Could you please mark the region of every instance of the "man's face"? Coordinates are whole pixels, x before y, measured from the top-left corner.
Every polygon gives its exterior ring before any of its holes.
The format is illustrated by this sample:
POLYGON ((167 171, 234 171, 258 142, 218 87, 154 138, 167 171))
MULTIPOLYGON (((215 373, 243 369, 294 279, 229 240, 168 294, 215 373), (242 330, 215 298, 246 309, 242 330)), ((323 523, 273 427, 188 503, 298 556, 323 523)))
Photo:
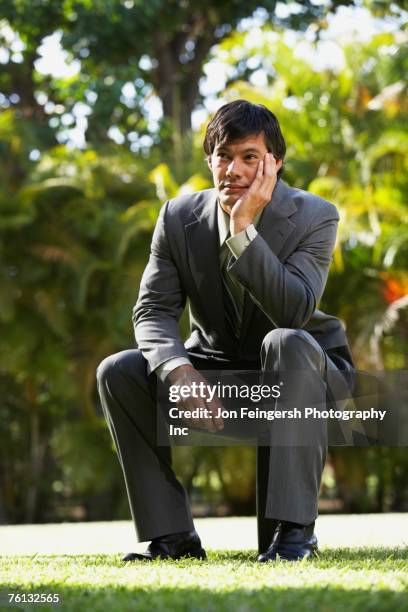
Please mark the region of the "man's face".
MULTIPOLYGON (((218 193, 218 196, 221 208, 229 215, 234 205, 249 187, 255 178, 259 162, 264 159, 265 155, 268 151, 263 132, 259 134, 251 135, 241 140, 233 141, 224 145, 216 145, 212 155, 207 158, 208 164, 213 176, 214 185, 218 193)), ((283 164, 280 160, 277 164, 278 168, 283 164)))

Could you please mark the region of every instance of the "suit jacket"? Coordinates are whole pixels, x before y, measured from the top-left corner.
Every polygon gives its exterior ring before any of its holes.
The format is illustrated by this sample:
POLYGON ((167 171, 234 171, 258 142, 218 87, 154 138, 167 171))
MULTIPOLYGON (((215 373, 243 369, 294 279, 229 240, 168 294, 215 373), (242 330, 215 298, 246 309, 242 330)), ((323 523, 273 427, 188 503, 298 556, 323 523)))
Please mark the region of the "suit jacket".
POLYGON ((188 357, 188 353, 223 360, 258 362, 263 339, 268 332, 277 328, 302 328, 310 333, 331 356, 344 358, 351 363, 351 359, 344 328, 338 319, 316 309, 324 290, 332 257, 339 217, 336 208, 330 203, 310 193, 290 187, 279 179, 274 191, 271 202, 266 206, 257 227, 258 235, 228 269, 246 289, 241 334, 238 340, 231 334, 224 313, 222 281, 219 260, 219 247, 217 217, 217 195, 214 188, 175 198, 165 203, 161 210, 152 239, 150 257, 142 278, 138 300, 133 310, 133 320, 137 344, 147 360, 150 372, 169 359, 176 357, 188 357), (178 321, 189 298, 191 334, 185 345, 181 340, 178 321))

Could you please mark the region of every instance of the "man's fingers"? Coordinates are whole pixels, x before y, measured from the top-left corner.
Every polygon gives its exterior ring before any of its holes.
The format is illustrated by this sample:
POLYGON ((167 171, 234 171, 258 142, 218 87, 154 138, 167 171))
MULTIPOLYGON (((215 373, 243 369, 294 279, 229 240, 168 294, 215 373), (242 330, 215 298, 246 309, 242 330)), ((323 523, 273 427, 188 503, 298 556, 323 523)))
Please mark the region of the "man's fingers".
POLYGON ((217 431, 219 431, 223 430, 224 426, 224 422, 222 417, 213 417, 213 422, 215 427, 217 431))
POLYGON ((222 430, 224 426, 222 417, 218 416, 219 410, 218 405, 216 408, 207 406, 207 410, 208 418, 201 418, 199 426, 213 433, 222 430))
POLYGON ((195 403, 185 402, 182 406, 178 407, 184 412, 185 411, 193 412, 198 410, 200 415, 207 414, 207 417, 202 416, 192 417, 193 416, 186 417, 184 414, 181 419, 190 427, 207 430, 211 432, 215 432, 223 428, 222 422, 220 426, 220 420, 215 417, 216 412, 211 410, 207 404, 198 405, 195 403), (203 413, 205 409, 207 413, 203 413))
POLYGON ((276 165, 276 161, 272 153, 267 153, 265 156, 264 170, 261 181, 256 188, 258 194, 269 201, 276 183, 277 175, 276 165))
MULTIPOLYGON (((206 430, 212 432, 221 431, 224 427, 224 423, 222 417, 216 415, 224 408, 218 397, 215 397, 209 402, 209 396, 203 397, 197 397, 192 395, 182 399, 178 403, 178 407, 181 412, 195 412, 196 416, 195 417, 182 415, 182 419, 188 426, 206 430)), ((190 379, 182 381, 186 384, 191 383, 190 379)))
POLYGON ((251 187, 255 184, 254 183, 258 182, 259 184, 262 183, 264 172, 264 162, 265 161, 261 160, 258 165, 258 167, 256 175, 251 187))
POLYGON ((274 177, 275 176, 277 172, 276 167, 276 161, 274 156, 272 153, 268 153, 265 155, 264 174, 270 177, 274 177))
POLYGON ((212 420, 217 431, 221 430, 224 428, 224 424, 222 416, 218 416, 221 410, 222 411, 223 410, 223 406, 221 402, 217 399, 210 403, 210 407, 212 414, 212 420))
POLYGON ((186 412, 194 413, 198 410, 198 414, 203 414, 203 411, 207 408, 207 404, 202 398, 196 399, 192 397, 185 398, 178 403, 178 407, 182 412, 182 419, 188 426, 196 428, 202 428, 203 418, 200 416, 185 416, 186 412))
POLYGON ((206 406, 207 410, 207 418, 201 418, 201 427, 213 433, 223 428, 223 421, 221 417, 217 417, 218 411, 218 406, 215 407, 210 404, 206 406))
POLYGON ((219 431, 223 429, 224 428, 224 424, 223 419, 221 416, 217 416, 213 415, 212 420, 213 425, 216 431, 219 431))
POLYGON ((277 172, 276 167, 276 161, 272 153, 266 153, 264 159, 259 162, 257 172, 253 181, 248 191, 259 193, 260 189, 265 196, 269 196, 271 191, 273 190, 276 179, 277 172))
POLYGON ((264 176, 264 163, 262 159, 258 164, 258 168, 255 177, 250 186, 248 190, 248 193, 257 193, 262 184, 264 176))

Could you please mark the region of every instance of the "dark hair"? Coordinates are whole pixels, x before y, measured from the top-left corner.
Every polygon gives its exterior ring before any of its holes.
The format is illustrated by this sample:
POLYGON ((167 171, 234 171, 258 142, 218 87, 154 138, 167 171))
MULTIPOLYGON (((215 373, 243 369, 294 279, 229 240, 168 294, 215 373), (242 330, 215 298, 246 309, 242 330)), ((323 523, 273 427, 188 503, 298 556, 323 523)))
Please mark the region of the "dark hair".
MULTIPOLYGON (((286 145, 276 116, 268 109, 264 105, 251 103, 243 99, 239 99, 222 106, 216 113, 207 126, 203 145, 207 157, 212 154, 216 145, 222 145, 246 138, 250 135, 264 133, 265 140, 268 151, 272 152, 277 160, 283 160, 286 152, 286 145)), ((278 172, 278 178, 282 172, 283 166, 278 172)))

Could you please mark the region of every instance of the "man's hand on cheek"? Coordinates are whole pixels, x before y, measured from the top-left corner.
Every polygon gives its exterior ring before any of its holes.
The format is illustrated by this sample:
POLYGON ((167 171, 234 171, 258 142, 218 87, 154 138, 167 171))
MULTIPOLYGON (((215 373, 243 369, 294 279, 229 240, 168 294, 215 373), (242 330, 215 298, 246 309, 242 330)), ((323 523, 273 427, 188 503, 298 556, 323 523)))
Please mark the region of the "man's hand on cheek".
POLYGON ((232 208, 230 218, 230 230, 232 237, 240 232, 252 223, 257 214, 261 212, 271 199, 277 180, 277 173, 282 164, 280 160, 276 161, 272 153, 266 153, 264 159, 259 162, 255 177, 251 185, 237 201, 232 208))
POLYGON ((183 397, 181 393, 178 394, 177 406, 180 411, 191 411, 200 410, 200 416, 197 418, 182 416, 183 421, 188 425, 195 428, 204 429, 211 432, 215 432, 223 429, 223 420, 221 417, 217 418, 218 411, 223 408, 220 401, 215 395, 211 401, 206 401, 209 397, 207 390, 208 381, 192 365, 184 365, 176 368, 169 374, 167 380, 174 389, 183 389, 187 392, 190 388, 190 394, 186 393, 187 397, 183 397))

